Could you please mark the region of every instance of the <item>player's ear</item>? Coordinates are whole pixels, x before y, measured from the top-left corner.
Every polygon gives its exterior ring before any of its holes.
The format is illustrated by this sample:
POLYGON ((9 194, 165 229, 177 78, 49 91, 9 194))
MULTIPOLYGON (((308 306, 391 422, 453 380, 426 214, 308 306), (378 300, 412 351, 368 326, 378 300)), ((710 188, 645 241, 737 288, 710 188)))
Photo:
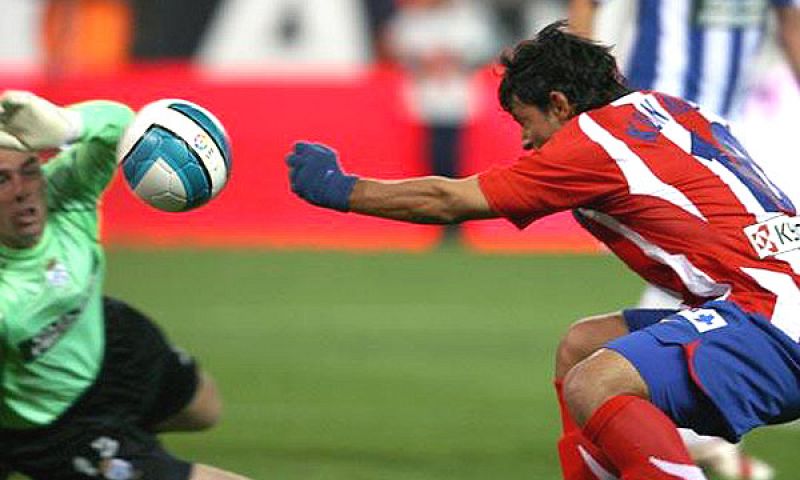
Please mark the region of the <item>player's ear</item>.
POLYGON ((567 121, 574 116, 575 112, 574 106, 563 92, 556 90, 550 92, 549 96, 550 104, 550 113, 554 115, 558 119, 563 122, 567 121))

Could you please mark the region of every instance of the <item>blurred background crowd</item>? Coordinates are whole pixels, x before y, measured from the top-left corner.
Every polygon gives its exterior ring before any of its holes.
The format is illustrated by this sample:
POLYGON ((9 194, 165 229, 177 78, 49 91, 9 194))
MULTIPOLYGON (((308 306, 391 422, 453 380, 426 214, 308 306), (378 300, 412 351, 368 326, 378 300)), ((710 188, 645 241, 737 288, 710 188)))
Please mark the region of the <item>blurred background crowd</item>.
POLYGON ((332 67, 349 67, 408 56, 422 49, 437 50, 438 59, 473 64, 484 62, 494 54, 497 46, 522 38, 565 9, 565 2, 557 0, 333 0, 171 0, 167 2, 151 0, 3 0, 0 63, 21 68, 41 67, 55 73, 67 71, 101 71, 115 68, 127 61, 192 59, 214 66, 238 66, 255 64, 266 69, 282 66, 308 64, 332 67))

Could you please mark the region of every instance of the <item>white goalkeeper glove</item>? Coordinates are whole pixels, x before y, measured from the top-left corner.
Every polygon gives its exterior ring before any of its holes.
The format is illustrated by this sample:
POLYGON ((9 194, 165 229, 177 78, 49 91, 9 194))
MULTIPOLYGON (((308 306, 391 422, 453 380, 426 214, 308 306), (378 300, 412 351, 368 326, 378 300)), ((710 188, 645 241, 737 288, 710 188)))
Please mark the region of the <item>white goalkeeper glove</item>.
POLYGON ((0 149, 8 149, 22 151, 37 151, 58 148, 79 138, 82 126, 82 122, 79 113, 58 106, 30 92, 9 90, 4 92, 0 96, 0 149))

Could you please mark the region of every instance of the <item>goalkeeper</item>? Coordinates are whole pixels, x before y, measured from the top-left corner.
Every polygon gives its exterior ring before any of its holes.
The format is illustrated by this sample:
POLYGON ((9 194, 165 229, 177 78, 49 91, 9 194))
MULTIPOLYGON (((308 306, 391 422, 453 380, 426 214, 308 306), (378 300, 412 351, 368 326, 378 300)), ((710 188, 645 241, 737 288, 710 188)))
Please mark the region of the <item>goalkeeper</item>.
POLYGON ((188 356, 172 348, 162 333, 148 318, 121 301, 102 297, 105 261, 98 237, 98 199, 114 174, 116 143, 133 114, 125 105, 104 101, 91 101, 64 109, 28 92, 7 91, 0 98, 0 463, 35 480, 126 479, 157 480, 242 480, 240 476, 173 457, 159 443, 155 432, 204 430, 216 423, 221 406, 213 381, 188 356), (37 152, 64 147, 58 155, 43 165, 37 152))

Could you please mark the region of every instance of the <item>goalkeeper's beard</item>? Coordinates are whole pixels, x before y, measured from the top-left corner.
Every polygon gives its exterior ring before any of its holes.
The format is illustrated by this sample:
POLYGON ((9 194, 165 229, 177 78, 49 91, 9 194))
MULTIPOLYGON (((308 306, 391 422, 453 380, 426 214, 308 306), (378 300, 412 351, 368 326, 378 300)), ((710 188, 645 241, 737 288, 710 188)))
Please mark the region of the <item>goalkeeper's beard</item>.
POLYGON ((46 212, 43 205, 33 205, 22 208, 12 216, 12 225, 15 232, 14 239, 11 241, 17 245, 9 245, 15 248, 28 248, 37 244, 43 232, 46 216, 46 212))
POLYGON ((30 248, 38 243, 44 231, 48 212, 42 183, 38 184, 25 198, 3 206, 1 222, 0 243, 8 247, 16 249, 30 248))

